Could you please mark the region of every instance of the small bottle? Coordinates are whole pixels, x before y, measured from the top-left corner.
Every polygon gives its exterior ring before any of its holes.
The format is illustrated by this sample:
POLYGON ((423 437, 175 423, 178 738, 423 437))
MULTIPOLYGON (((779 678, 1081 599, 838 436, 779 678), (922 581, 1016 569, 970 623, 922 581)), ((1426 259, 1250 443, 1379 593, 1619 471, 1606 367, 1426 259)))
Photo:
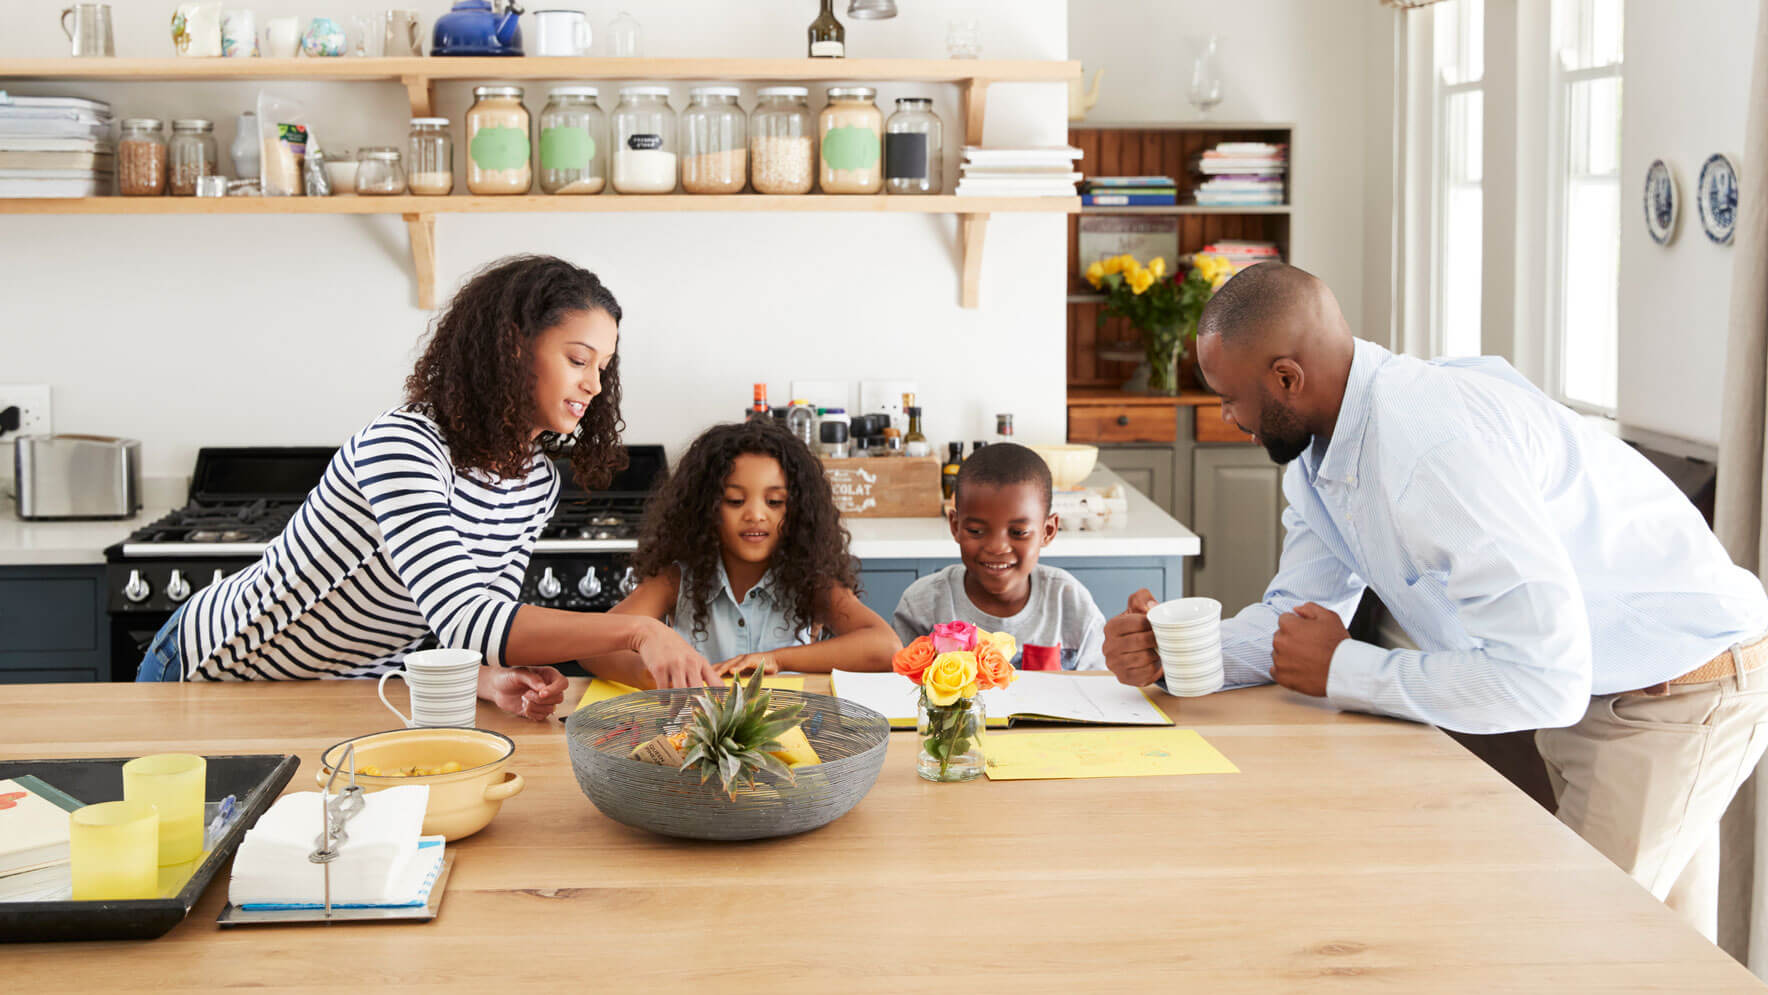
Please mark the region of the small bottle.
POLYGON ((922 431, 921 424, 922 409, 918 406, 908 406, 905 410, 909 420, 907 433, 903 437, 905 455, 912 458, 927 458, 933 455, 931 444, 922 431))
POLYGON ((845 58, 844 28, 836 18, 832 8, 832 0, 821 0, 821 12, 808 28, 809 56, 813 58, 845 58))
POLYGON ((1007 442, 1013 442, 1013 415, 1009 413, 998 413, 996 417, 996 428, 994 442, 998 443, 1007 442))
POLYGON ((904 448, 902 435, 899 429, 892 426, 884 429, 884 451, 875 455, 894 457, 902 456, 904 448))
POLYGON ((963 442, 949 442, 948 447, 948 458, 941 471, 941 482, 943 498, 952 499, 955 494, 955 489, 963 458, 963 442))
POLYGON ((812 433, 815 420, 815 410, 806 400, 794 399, 786 411, 785 421, 788 429, 808 447, 814 451, 817 441, 812 433))
POLYGON ((821 455, 827 458, 838 459, 847 458, 849 454, 849 426, 845 420, 824 420, 819 427, 820 449, 821 455))
POLYGON ((753 388, 753 398, 752 403, 746 414, 747 419, 758 419, 767 420, 771 418, 771 413, 767 401, 767 385, 763 383, 754 383, 753 388))
POLYGON ((984 440, 975 440, 972 444, 971 456, 973 457, 985 447, 988 443, 984 440))

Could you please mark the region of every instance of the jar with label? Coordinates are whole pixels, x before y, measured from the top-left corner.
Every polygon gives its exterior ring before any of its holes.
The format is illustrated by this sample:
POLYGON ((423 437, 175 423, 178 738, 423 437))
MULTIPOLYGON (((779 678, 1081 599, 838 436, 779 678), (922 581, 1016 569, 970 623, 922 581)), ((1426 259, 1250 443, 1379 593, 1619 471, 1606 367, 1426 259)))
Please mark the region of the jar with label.
POLYGON ((740 91, 737 87, 705 86, 692 89, 690 106, 681 117, 682 154, 681 179, 684 189, 691 194, 732 194, 740 192, 747 182, 747 119, 737 102, 740 91))
POLYGON ((811 191, 815 177, 814 164, 815 124, 807 102, 809 89, 796 86, 765 87, 758 91, 759 101, 750 119, 751 183, 757 194, 806 194, 811 191))
POLYGON ((522 103, 523 89, 515 86, 495 85, 474 88, 475 102, 467 112, 465 134, 468 144, 467 188, 473 195, 518 195, 528 193, 532 184, 530 137, 530 115, 522 103))
POLYGON ((892 194, 936 194, 940 192, 943 167, 942 122, 932 110, 932 101, 927 98, 901 98, 896 101, 897 110, 887 121, 885 139, 885 190, 892 194))
POLYGON ((828 91, 829 102, 819 116, 819 135, 821 160, 820 177, 822 192, 826 194, 874 194, 882 188, 883 178, 881 163, 883 116, 873 101, 877 92, 871 87, 831 87, 828 91))
POLYGON ((660 86, 631 86, 621 89, 622 98, 613 116, 614 148, 612 154, 612 180, 615 191, 624 194, 665 194, 674 192, 677 180, 676 127, 675 115, 668 103, 668 88, 660 86))
POLYGON ((406 193, 406 177, 401 165, 401 153, 396 147, 366 147, 358 153, 358 170, 356 176, 356 192, 360 195, 396 196, 406 193))
POLYGON ((601 193, 606 185, 608 148, 607 118, 597 102, 598 88, 590 86, 553 87, 539 121, 539 181, 541 189, 548 194, 580 195, 601 193))
POLYGON ((212 121, 200 119, 181 119, 173 121, 173 134, 168 146, 168 183, 171 194, 175 196, 195 196, 198 178, 216 174, 218 166, 218 152, 212 121))
POLYGON ((454 180, 452 161, 452 143, 448 118, 427 117, 411 119, 407 156, 405 160, 406 180, 412 195, 443 196, 451 193, 454 180))
POLYGON ((163 122, 158 119, 135 118, 122 121, 117 155, 119 191, 122 196, 158 196, 165 192, 167 173, 167 148, 163 133, 163 122))

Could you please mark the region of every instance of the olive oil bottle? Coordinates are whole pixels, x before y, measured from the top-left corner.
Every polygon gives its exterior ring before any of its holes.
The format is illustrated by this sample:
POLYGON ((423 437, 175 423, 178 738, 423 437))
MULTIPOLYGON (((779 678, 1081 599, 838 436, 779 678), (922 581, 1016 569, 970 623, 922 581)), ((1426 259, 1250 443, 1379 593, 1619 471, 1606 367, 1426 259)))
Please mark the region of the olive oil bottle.
POLYGON ((836 18, 832 8, 832 0, 821 0, 821 12, 808 28, 809 56, 813 58, 845 58, 844 28, 836 18))

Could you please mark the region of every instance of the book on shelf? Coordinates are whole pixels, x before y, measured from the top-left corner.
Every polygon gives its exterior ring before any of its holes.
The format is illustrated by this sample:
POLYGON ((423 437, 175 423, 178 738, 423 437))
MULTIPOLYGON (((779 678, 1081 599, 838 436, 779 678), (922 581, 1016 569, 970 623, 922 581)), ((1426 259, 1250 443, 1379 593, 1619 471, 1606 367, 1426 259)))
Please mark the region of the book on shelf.
POLYGON ((1177 202, 1176 191, 1167 191, 1142 193, 1102 192, 1089 192, 1081 194, 1082 206, 1174 206, 1177 202))
POLYGON ((963 161, 974 165, 994 167, 999 166, 1057 166, 1070 170, 1074 162, 1083 158, 1082 150, 1070 146, 1020 148, 965 146, 963 150, 963 161))
POLYGON ((0 199, 79 198, 106 196, 110 191, 111 183, 108 176, 104 178, 76 179, 0 179, 0 199))
POLYGON ((1176 182, 1172 177, 1162 176, 1088 176, 1085 181, 1089 187, 1097 189, 1132 188, 1166 188, 1176 186, 1176 182))

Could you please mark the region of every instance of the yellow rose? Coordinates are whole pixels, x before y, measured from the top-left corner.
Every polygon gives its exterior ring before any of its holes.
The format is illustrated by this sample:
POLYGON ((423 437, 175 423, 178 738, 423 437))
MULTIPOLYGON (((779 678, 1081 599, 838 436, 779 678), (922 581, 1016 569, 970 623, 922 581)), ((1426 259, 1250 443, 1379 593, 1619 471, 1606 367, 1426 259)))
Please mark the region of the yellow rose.
POLYGON ((1126 281, 1135 295, 1140 295, 1152 286, 1154 279, 1147 270, 1138 269, 1127 277, 1126 281))
POLYGON ((941 706, 953 705, 959 698, 971 698, 978 692, 976 660, 972 652, 948 652, 938 656, 923 675, 923 687, 930 703, 941 706))
POLYGON ((1124 254, 1119 256, 1121 271, 1127 273, 1140 268, 1140 263, 1132 254, 1124 254))
POLYGON ((978 629, 977 638, 979 643, 985 642, 995 646, 1007 660, 1012 660, 1018 651, 1016 640, 1011 634, 1005 632, 991 633, 978 629))
POLYGON ((1167 272, 1167 265, 1164 257, 1157 257, 1149 262, 1147 269, 1156 280, 1164 278, 1167 272))
POLYGON ((1109 257, 1094 265, 1100 266, 1102 274, 1107 275, 1119 274, 1123 268, 1121 255, 1118 257, 1109 257))
POLYGON ((1084 277, 1089 284, 1095 288, 1100 287, 1105 273, 1102 261, 1096 261, 1088 266, 1084 273, 1084 277))

